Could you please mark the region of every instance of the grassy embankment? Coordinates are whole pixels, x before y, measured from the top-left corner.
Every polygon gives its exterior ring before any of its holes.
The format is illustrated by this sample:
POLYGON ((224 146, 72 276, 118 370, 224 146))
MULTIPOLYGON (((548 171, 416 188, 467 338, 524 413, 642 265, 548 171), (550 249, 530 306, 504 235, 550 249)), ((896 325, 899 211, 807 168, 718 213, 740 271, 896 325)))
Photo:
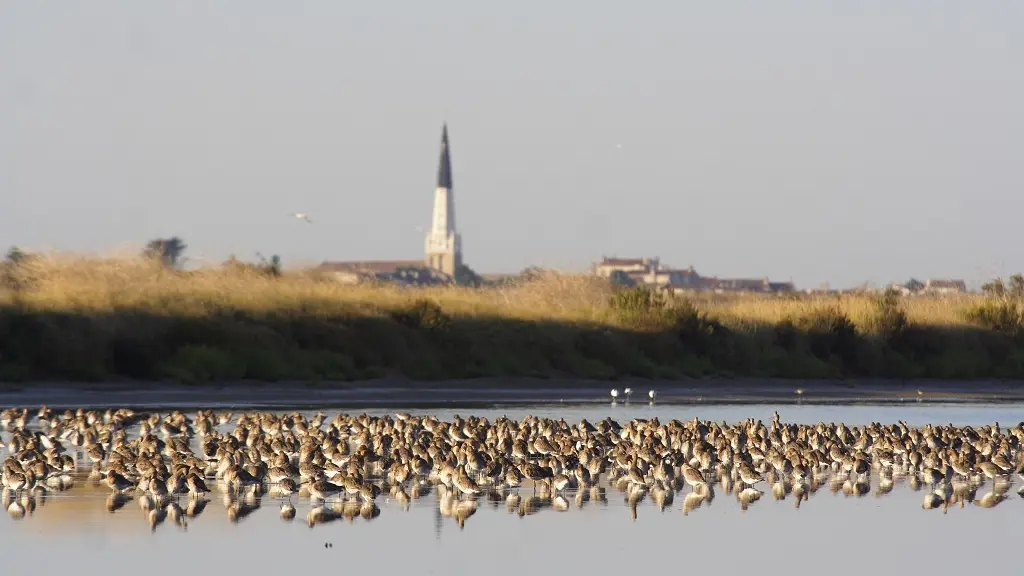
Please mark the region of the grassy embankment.
POLYGON ((1014 299, 990 300, 977 296, 943 299, 916 298, 703 296, 663 300, 645 291, 613 292, 606 284, 591 278, 559 275, 504 288, 401 289, 392 287, 345 286, 295 273, 276 278, 239 270, 170 271, 142 260, 36 257, 17 266, 6 266, 0 295, 0 381, 134 379, 198 382, 214 380, 352 380, 399 374, 416 379, 514 376, 607 378, 628 377, 751 376, 801 378, 841 377, 1024 378, 1023 307, 1014 299))

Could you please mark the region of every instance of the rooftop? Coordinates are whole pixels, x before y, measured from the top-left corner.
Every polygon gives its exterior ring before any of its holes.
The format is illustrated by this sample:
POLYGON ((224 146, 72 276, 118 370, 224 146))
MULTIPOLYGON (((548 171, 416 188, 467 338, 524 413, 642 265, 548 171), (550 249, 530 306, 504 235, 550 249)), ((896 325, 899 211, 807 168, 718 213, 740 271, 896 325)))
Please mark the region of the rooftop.
POLYGON ((388 274, 393 273, 402 268, 426 268, 427 266, 423 259, 418 260, 371 261, 325 261, 317 267, 321 270, 339 272, 362 272, 378 274, 388 274))

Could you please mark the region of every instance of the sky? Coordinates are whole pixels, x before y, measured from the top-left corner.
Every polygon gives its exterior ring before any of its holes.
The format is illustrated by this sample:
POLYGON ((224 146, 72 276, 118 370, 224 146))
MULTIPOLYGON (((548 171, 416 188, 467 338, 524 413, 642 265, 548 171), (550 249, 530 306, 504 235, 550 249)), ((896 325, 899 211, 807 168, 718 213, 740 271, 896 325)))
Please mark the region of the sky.
POLYGON ((496 3, 473 0, 336 1, 208 0, 5 0, 0 7, 0 245, 40 250, 122 251, 171 234, 184 238, 194 263, 279 254, 286 264, 355 259, 421 258, 432 207, 442 122, 449 125, 456 203, 465 261, 479 272, 515 272, 531 264, 580 271, 603 256, 656 256, 673 267, 693 266, 704 276, 792 279, 800 287, 881 284, 913 277, 959 277, 972 283, 1024 270, 1018 234, 1024 206, 1024 1, 832 1, 536 0, 496 3), (309 213, 313 225, 290 217, 291 212, 309 213))

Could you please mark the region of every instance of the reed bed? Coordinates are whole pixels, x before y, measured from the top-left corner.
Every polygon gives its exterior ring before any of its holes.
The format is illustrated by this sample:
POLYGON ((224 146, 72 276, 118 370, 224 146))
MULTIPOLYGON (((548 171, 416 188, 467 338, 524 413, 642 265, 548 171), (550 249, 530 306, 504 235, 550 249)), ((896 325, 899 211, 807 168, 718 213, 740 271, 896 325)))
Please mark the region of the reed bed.
MULTIPOLYGON (((737 294, 733 295, 696 296, 695 301, 699 307, 708 311, 710 315, 730 326, 773 325, 785 320, 807 315, 825 308, 835 308, 850 318, 858 328, 869 330, 876 315, 879 295, 875 294, 828 295, 798 295, 794 296, 778 295, 737 294)), ((978 293, 952 296, 916 296, 901 298, 901 305, 910 323, 917 325, 944 328, 971 326, 970 311, 985 299, 978 293)))
POLYGON ((5 266, 0 298, 0 379, 27 380, 42 378, 89 379, 131 378, 200 381, 224 379, 355 379, 397 374, 424 379, 485 376, 579 376, 587 378, 721 376, 850 377, 1024 377, 1024 348, 1018 336, 1024 306, 974 295, 941 298, 913 297, 885 300, 876 295, 798 296, 700 294, 667 298, 640 290, 616 291, 604 281, 590 276, 551 273, 532 280, 479 288, 451 287, 404 288, 393 285, 345 285, 312 271, 268 275, 258 270, 214 267, 185 271, 167 269, 159 263, 137 258, 105 258, 71 254, 46 254, 5 266))
POLYGON ((376 314, 403 307, 416 300, 426 299, 437 303, 453 316, 509 317, 523 320, 606 321, 609 287, 595 278, 552 274, 540 280, 519 285, 490 288, 434 287, 411 289, 388 284, 370 285, 345 285, 313 272, 295 272, 273 277, 253 271, 210 268, 188 271, 169 270, 157 263, 135 258, 97 258, 69 255, 38 256, 20 267, 17 274, 28 288, 21 291, 4 290, 0 303, 9 304, 15 300, 31 309, 100 314, 129 309, 164 314, 204 315, 220 310, 241 310, 252 313, 291 311, 315 312, 324 314, 359 311, 376 314))
MULTIPOLYGON (((254 272, 208 268, 185 272, 166 269, 157 263, 135 258, 102 258, 63 254, 37 256, 17 273, 31 288, 22 291, 0 290, 0 304, 9 305, 16 301, 29 309, 101 314, 130 309, 164 315, 182 314, 199 316, 221 310, 241 310, 253 313, 299 310, 324 314, 359 311, 372 315, 398 309, 423 298, 435 302, 453 317, 476 316, 522 320, 593 323, 619 326, 621 318, 608 305, 612 287, 593 276, 550 273, 528 282, 481 288, 449 287, 404 288, 388 284, 345 285, 313 272, 290 272, 276 278, 254 272)), ((826 308, 837 308, 860 328, 868 329, 877 309, 877 295, 818 296, 814 295, 697 294, 680 296, 726 326, 737 328, 772 325, 826 308)), ((906 297, 901 302, 910 324, 941 327, 970 326, 969 312, 985 299, 978 294, 942 297, 906 297)))

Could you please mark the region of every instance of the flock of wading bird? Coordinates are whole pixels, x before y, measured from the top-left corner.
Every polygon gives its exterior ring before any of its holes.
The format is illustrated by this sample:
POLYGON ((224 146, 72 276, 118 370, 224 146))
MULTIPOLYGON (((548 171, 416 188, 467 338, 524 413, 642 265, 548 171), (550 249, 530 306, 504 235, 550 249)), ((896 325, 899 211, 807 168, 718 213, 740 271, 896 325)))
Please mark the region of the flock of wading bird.
POLYGON ((376 501, 382 497, 403 507, 435 490, 441 515, 454 518, 461 528, 483 500, 523 517, 548 508, 561 511, 593 501, 607 503, 607 490, 619 490, 636 520, 638 504, 649 497, 662 512, 685 490, 681 511, 688 513, 715 498, 716 488, 735 497, 743 510, 761 498, 764 485, 777 501, 792 496, 797 507, 822 486, 851 497, 870 494, 872 477, 877 476, 876 496, 888 494, 899 481, 924 494, 922 508, 946 510, 956 504, 992 508, 1006 499, 1014 474, 1024 478, 1024 422, 1006 430, 997 424, 979 427, 944 425, 915 428, 902 423, 849 426, 842 423, 793 424, 781 422, 777 411, 769 423, 751 419, 731 425, 705 421, 638 419, 621 424, 610 418, 575 423, 530 416, 520 420, 454 416, 451 421, 402 413, 386 416, 339 414, 330 420, 321 412, 308 418, 300 413, 198 411, 191 417, 177 410, 166 414, 119 409, 53 412, 45 406, 40 410, 10 409, 0 412, 0 447, 9 450, 2 471, 3 505, 14 519, 32 513, 49 492, 69 491, 77 481, 110 488, 106 506, 113 513, 135 498, 152 530, 167 519, 182 528, 205 508, 214 489, 222 496, 230 521, 238 521, 259 508, 264 494, 279 499, 281 517, 291 521, 297 512, 291 498, 310 498, 309 527, 339 519, 373 519, 381 513, 376 501), (990 481, 993 486, 980 498, 975 492, 990 481))

